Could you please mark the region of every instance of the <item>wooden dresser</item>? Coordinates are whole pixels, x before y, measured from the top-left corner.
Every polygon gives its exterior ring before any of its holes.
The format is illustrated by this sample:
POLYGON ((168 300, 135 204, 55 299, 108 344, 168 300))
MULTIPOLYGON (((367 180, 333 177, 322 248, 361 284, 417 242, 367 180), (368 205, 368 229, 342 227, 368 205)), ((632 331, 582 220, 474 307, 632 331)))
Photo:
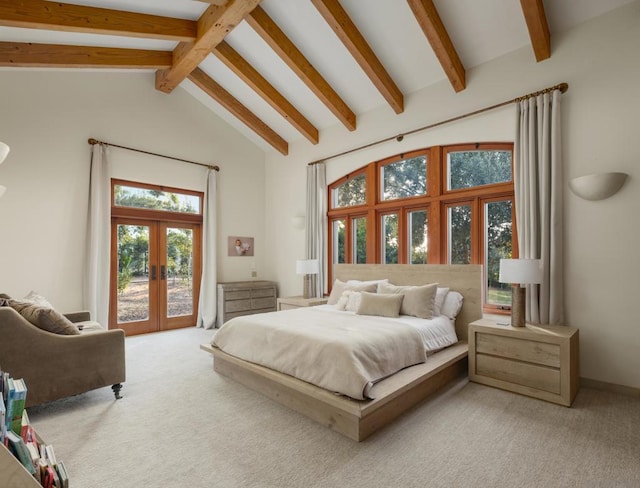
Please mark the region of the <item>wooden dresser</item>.
POLYGON ((567 406, 573 402, 579 386, 579 332, 577 328, 566 326, 539 326, 527 324, 524 328, 498 325, 496 321, 484 318, 473 322, 469 325, 469 380, 567 406))
POLYGON ((259 280, 245 281, 218 283, 217 288, 217 310, 216 327, 219 327, 232 318, 237 316, 274 311, 276 311, 277 287, 275 282, 259 280))

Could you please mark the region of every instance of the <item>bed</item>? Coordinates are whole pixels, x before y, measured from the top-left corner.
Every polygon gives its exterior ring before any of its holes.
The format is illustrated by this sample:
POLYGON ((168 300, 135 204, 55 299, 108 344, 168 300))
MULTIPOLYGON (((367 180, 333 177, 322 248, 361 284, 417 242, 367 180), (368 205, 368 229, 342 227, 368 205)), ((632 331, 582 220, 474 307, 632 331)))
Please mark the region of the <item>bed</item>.
POLYGON ((455 332, 459 341, 428 356, 425 362, 403 368, 398 372, 369 386, 367 395, 373 398, 356 399, 341 395, 291 376, 229 354, 209 344, 200 345, 202 349, 212 354, 215 371, 265 395, 274 400, 356 441, 361 441, 446 384, 467 373, 467 324, 482 316, 481 266, 473 265, 350 265, 335 265, 333 278, 343 281, 354 280, 368 281, 385 278, 395 285, 417 285, 435 283, 459 292, 463 295, 464 301, 455 321, 455 332))

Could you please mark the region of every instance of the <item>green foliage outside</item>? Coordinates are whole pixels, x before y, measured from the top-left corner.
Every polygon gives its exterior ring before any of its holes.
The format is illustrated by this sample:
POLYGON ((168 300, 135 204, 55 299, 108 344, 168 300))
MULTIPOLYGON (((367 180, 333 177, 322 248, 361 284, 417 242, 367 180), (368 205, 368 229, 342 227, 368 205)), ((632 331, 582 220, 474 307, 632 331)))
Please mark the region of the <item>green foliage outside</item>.
POLYGON ((508 182, 512 180, 511 161, 511 153, 508 151, 465 151, 463 152, 455 152, 449 153, 449 189, 453 190, 503 182, 508 182))
POLYGON ((197 205, 198 198, 190 195, 167 192, 159 190, 144 189, 135 187, 128 187, 120 185, 115 185, 114 190, 114 199, 115 205, 127 207, 178 212, 185 213, 198 213, 197 205))

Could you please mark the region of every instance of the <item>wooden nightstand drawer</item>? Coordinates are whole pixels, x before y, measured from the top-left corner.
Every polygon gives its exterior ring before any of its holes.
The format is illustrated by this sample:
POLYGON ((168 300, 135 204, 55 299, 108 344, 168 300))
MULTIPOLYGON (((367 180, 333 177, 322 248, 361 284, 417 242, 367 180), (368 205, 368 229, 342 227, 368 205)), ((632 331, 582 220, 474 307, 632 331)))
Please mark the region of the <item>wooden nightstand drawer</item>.
POLYGON ((469 380, 567 406, 571 406, 579 387, 579 330, 568 326, 540 326, 528 324, 524 327, 499 326, 496 321, 486 318, 472 322, 469 326, 468 342, 469 346, 469 380))
POLYGON ((478 354, 476 357, 476 373, 508 382, 522 385, 556 394, 560 394, 560 373, 559 369, 546 367, 524 362, 516 361, 499 357, 478 354))
POLYGON ((560 348, 558 344, 554 344, 494 335, 490 334, 477 333, 476 338, 476 352, 538 364, 559 368, 560 366, 560 348))

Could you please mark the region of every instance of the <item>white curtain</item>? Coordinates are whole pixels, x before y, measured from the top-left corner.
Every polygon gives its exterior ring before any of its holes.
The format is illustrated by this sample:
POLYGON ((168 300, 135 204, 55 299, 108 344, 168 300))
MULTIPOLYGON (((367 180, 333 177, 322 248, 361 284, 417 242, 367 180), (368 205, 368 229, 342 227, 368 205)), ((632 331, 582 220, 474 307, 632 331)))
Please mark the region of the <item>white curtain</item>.
POLYGON ((103 144, 93 144, 91 148, 91 156, 87 244, 86 262, 84 272, 84 307, 90 312, 92 320, 96 320, 104 326, 108 328, 109 308, 110 243, 110 168, 107 157, 107 146, 103 144))
POLYGON ((526 321, 540 324, 562 324, 564 312, 563 281, 563 207, 560 106, 561 91, 556 90, 518 102, 518 127, 514 150, 515 202, 520 258, 541 259, 543 267, 543 280, 541 285, 527 285, 526 321))
POLYGON ((319 263, 319 272, 315 277, 314 287, 312 288, 316 297, 322 297, 325 289, 326 263, 326 228, 327 222, 326 218, 327 206, 326 163, 322 162, 307 166, 307 196, 305 230, 306 259, 318 259, 319 263))
POLYGON ((202 327, 210 329, 215 327, 216 313, 216 290, 217 286, 216 269, 216 261, 217 257, 216 242, 217 238, 216 227, 217 172, 216 170, 210 168, 207 173, 206 191, 204 200, 203 219, 203 249, 202 256, 203 262, 199 301, 199 306, 197 322, 197 327, 202 327))

